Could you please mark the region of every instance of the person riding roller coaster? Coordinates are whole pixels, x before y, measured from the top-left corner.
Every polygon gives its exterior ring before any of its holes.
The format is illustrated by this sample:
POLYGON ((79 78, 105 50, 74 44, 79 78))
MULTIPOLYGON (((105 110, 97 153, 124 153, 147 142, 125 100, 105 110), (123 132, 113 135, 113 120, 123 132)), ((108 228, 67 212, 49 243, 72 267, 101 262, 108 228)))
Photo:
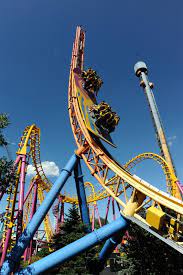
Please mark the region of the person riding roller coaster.
POLYGON ((111 108, 106 102, 102 101, 101 103, 97 105, 95 103, 90 109, 91 116, 95 119, 95 125, 100 129, 109 133, 113 132, 115 129, 115 128, 119 122, 120 118, 119 117, 111 108))
POLYGON ((98 92, 101 87, 103 83, 102 79, 97 75, 96 71, 92 70, 94 69, 89 68, 88 70, 84 71, 83 71, 81 75, 84 81, 85 81, 84 85, 84 89, 88 91, 93 92, 97 97, 98 92))
MULTIPOLYGON (((90 109, 91 116, 93 117, 95 121, 95 125, 102 131, 109 133, 113 132, 120 119, 118 115, 114 112, 113 112, 111 108, 106 102, 103 101, 99 104, 94 104, 90 109)), ((84 89, 89 93, 91 93, 97 96, 98 92, 101 87, 103 83, 102 79, 97 75, 96 71, 90 68, 88 70, 84 71, 83 71, 81 75, 84 81, 84 89)))

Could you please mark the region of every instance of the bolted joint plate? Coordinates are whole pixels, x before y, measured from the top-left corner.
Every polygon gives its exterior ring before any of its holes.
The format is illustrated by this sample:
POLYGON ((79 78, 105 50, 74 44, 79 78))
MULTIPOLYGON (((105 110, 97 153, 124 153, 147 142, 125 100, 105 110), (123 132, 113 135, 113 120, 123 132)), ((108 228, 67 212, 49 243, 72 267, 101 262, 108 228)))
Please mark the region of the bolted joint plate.
POLYGON ((134 69, 136 76, 138 76, 139 77, 141 72, 144 72, 146 75, 148 72, 147 67, 145 63, 142 61, 140 61, 136 63, 134 67, 134 69))

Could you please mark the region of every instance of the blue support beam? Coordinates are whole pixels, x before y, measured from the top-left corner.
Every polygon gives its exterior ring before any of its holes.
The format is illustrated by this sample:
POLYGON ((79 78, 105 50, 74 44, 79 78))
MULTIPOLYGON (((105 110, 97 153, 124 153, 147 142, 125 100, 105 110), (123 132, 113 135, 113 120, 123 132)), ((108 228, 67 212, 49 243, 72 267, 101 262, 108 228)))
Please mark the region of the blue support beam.
POLYGON ((115 234, 120 234, 121 236, 121 231, 123 231, 127 228, 128 222, 126 219, 121 216, 121 217, 111 223, 106 225, 99 229, 92 232, 78 240, 62 248, 55 252, 54 252, 38 261, 33 263, 26 268, 16 273, 15 275, 34 275, 39 274, 55 267, 56 266, 60 265, 81 253, 85 251, 103 241, 109 238, 115 234))
POLYGON ((87 232, 91 232, 91 226, 90 222, 88 206, 87 205, 86 194, 84 184, 82 171, 80 159, 74 169, 74 173, 76 185, 77 194, 79 203, 80 210, 81 216, 83 223, 86 227, 87 232))
POLYGON ((100 253, 99 254, 99 258, 101 267, 103 267, 103 265, 104 265, 106 261, 114 250, 115 250, 116 247, 120 242, 124 233, 127 230, 125 229, 121 231, 120 234, 116 235, 113 236, 106 241, 100 253))
POLYGON ((19 261, 30 241, 39 227, 47 213, 63 187, 65 183, 71 174, 73 170, 79 159, 79 158, 75 153, 70 159, 66 165, 62 170, 60 175, 54 184, 43 202, 37 210, 32 219, 27 226, 27 227, 22 234, 18 240, 15 246, 12 250, 10 254, 8 254, 5 262, 4 262, 0 272, 1 275, 9 275, 14 269, 15 265, 19 261))

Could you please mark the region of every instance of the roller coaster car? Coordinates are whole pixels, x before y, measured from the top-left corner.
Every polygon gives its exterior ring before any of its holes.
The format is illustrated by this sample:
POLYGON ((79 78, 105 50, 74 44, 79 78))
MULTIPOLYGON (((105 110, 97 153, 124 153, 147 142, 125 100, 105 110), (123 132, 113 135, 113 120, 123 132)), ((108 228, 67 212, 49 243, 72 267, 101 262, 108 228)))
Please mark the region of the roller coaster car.
MULTIPOLYGON (((84 88, 85 84, 85 80, 87 76, 87 71, 82 72, 79 68, 75 68, 73 71, 74 75, 74 86, 76 90, 76 94, 81 112, 81 114, 88 130, 98 138, 106 142, 112 146, 116 148, 116 146, 113 141, 108 131, 101 127, 97 127, 95 123, 97 119, 95 119, 95 113, 97 117, 97 112, 89 111, 93 105, 98 105, 96 98, 97 90, 95 93, 94 90, 86 90, 86 88, 84 88)), ((94 72, 89 69, 92 73, 91 74, 95 75, 95 70, 94 72)), ((116 116, 116 122, 119 120, 116 116)), ((102 83, 101 80, 98 82, 102 83)), ((110 129, 113 130, 115 129, 110 129)))
POLYGON ((171 239, 177 241, 183 241, 182 235, 183 229, 183 225, 181 221, 176 218, 178 217, 174 217, 170 215, 171 213, 168 214, 160 209, 155 208, 157 207, 152 206, 148 208, 146 214, 146 220, 151 227, 156 231, 160 232, 162 235, 167 237, 167 236, 171 239))
POLYGON ((113 132, 115 129, 115 128, 119 122, 120 118, 119 117, 111 108, 106 102, 102 101, 101 103, 97 105, 95 104, 91 106, 89 111, 90 111, 91 116, 95 121, 95 125, 102 131, 109 133, 113 132))
POLYGON ((102 79, 97 75, 96 71, 95 71, 90 68, 87 70, 82 72, 81 75, 84 81, 84 89, 88 91, 92 92, 96 95, 97 95, 99 90, 101 87, 103 83, 102 79))

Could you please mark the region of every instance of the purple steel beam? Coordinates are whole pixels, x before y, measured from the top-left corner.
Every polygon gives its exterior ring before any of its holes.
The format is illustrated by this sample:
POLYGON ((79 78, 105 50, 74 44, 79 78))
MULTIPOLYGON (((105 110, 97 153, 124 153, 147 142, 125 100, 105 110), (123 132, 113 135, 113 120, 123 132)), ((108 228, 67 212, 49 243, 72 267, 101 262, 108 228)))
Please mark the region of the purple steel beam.
POLYGON ((183 196, 183 185, 179 182, 181 181, 177 181, 176 183, 179 188, 180 191, 183 196))
POLYGON ((115 207, 114 202, 114 198, 112 198, 112 208, 113 216, 113 220, 116 220, 115 207))
MULTIPOLYGON (((0 266, 2 265, 5 259, 7 252, 8 247, 10 242, 12 231, 12 226, 10 227, 8 227, 6 235, 6 237, 2 253, 0 264, 0 266)), ((13 167, 13 171, 15 170, 18 164, 21 159, 21 158, 20 154, 16 159, 13 167)), ((1 197, 1 199, 4 193, 2 192, 1 197)))
MULTIPOLYGON (((34 180, 29 188, 29 190, 28 190, 24 200, 24 205, 32 189, 34 184, 35 184, 35 182, 34 180)), ((16 220, 18 216, 18 211, 14 219, 14 222, 16 220)))
POLYGON ((108 223, 107 222, 108 215, 110 203, 111 197, 108 197, 108 200, 106 212, 105 220, 104 224, 108 223))
MULTIPOLYGON (((38 184, 35 181, 34 190, 34 194, 33 199, 31 212, 30 219, 31 220, 36 211, 37 199, 38 184)), ((32 240, 30 242, 29 247, 27 247, 24 253, 24 261, 26 261, 28 257, 30 261, 30 259, 32 255, 32 251, 33 237, 32 240)))
POLYGON ((92 216, 92 231, 94 231, 95 227, 95 206, 93 207, 92 216))
POLYGON ((64 202, 61 202, 61 224, 65 223, 64 222, 64 202))
POLYGON ((3 249, 3 250, 2 254, 1 259, 0 265, 1 267, 5 259, 6 255, 10 240, 12 231, 12 227, 9 227, 7 230, 5 242, 3 249))
POLYGON ((26 167, 26 155, 22 155, 21 157, 22 159, 20 177, 20 186, 19 195, 18 212, 17 229, 17 239, 18 239, 22 232, 22 228, 23 214, 24 197, 25 177, 26 171, 25 173, 26 167))
POLYGON ((58 233, 59 229, 60 219, 59 215, 60 201, 58 197, 58 203, 56 205, 57 209, 56 218, 56 224, 55 233, 58 233))
POLYGON ((99 226, 102 227, 102 225, 100 217, 98 207, 96 203, 95 208, 95 210, 98 218, 99 226))

